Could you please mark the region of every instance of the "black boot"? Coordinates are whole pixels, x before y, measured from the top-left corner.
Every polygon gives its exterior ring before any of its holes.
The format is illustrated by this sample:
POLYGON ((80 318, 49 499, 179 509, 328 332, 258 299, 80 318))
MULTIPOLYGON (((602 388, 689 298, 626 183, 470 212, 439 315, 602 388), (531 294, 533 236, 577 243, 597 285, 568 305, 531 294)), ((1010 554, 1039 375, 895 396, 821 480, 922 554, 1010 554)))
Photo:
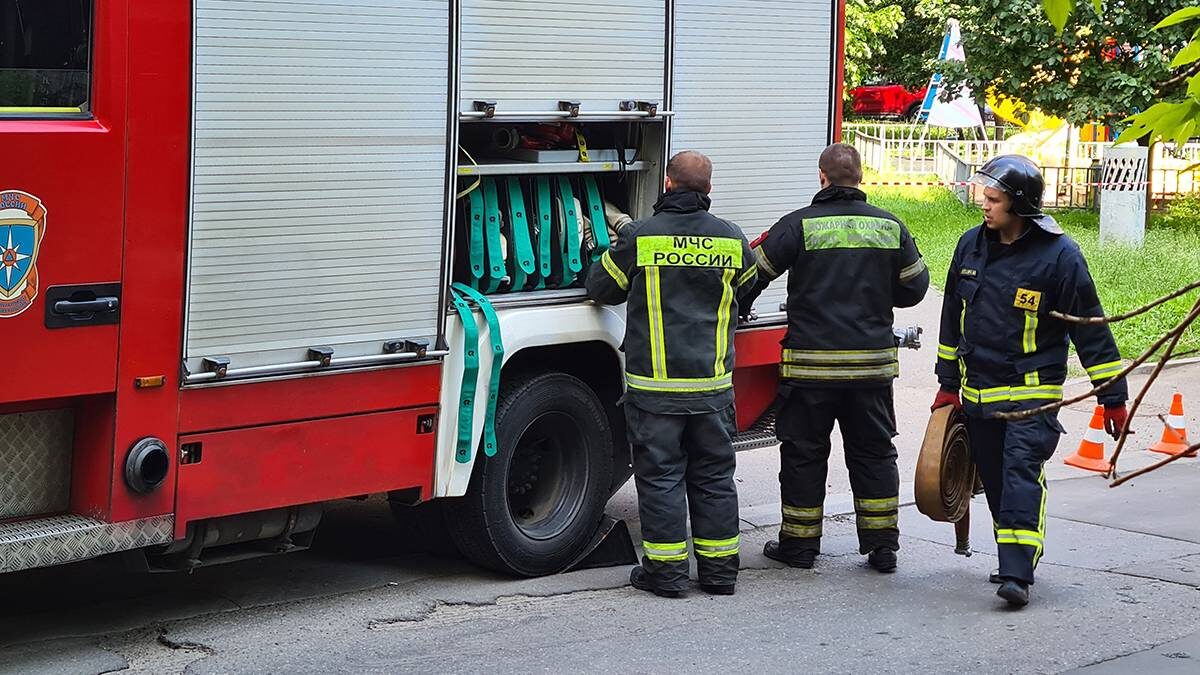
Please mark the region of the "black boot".
POLYGON ((682 596, 682 592, 678 590, 662 589, 658 588, 653 582, 649 574, 640 566, 636 566, 631 570, 630 577, 630 582, 633 587, 640 590, 650 592, 660 597, 669 598, 678 598, 682 596))
POLYGON ((1006 578, 1001 585, 996 594, 1006 600, 1010 606, 1017 607, 1023 607, 1029 603, 1029 588, 1027 583, 1016 579, 1006 578))
POLYGON ((714 584, 701 582, 700 586, 703 591, 712 595, 735 595, 735 584, 714 584))
POLYGON ((988 579, 989 583, 996 584, 1001 584, 1004 582, 1004 578, 999 575, 999 570, 993 570, 989 575, 988 579))
POLYGON ((796 568, 809 569, 813 568, 816 554, 816 551, 806 550, 801 551, 794 557, 785 557, 782 552, 778 541, 773 540, 767 542, 764 547, 763 552, 764 556, 769 558, 796 568))
POLYGON ((884 547, 880 547, 871 552, 868 556, 868 564, 876 570, 882 573, 890 573, 895 572, 897 565, 897 556, 895 551, 889 548, 884 547))

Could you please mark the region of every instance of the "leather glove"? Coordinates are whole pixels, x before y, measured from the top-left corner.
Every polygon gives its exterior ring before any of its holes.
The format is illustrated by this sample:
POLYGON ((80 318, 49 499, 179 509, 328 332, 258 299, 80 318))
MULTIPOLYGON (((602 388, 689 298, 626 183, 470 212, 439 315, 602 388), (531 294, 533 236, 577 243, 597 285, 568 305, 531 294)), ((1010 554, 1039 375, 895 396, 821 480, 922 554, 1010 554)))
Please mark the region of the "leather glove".
POLYGON ((931 412, 943 407, 948 406, 953 407, 955 411, 961 411, 962 405, 958 391, 952 391, 942 388, 937 394, 931 407, 931 412))
POLYGON ((1110 406, 1105 405, 1104 416, 1105 430, 1115 439, 1119 439, 1120 433, 1128 418, 1128 412, 1125 402, 1110 406))

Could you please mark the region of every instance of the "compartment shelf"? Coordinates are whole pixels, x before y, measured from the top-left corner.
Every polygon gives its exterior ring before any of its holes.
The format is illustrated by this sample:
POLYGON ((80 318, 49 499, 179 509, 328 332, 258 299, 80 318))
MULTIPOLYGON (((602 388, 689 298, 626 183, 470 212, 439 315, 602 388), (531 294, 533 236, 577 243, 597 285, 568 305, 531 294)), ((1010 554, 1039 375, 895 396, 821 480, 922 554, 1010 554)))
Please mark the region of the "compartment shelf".
MULTIPOLYGON (((510 162, 489 162, 485 160, 476 165, 459 166, 458 176, 524 175, 543 174, 607 173, 620 171, 619 162, 510 162)), ((624 167, 627 172, 643 171, 647 168, 645 161, 636 161, 624 167)))

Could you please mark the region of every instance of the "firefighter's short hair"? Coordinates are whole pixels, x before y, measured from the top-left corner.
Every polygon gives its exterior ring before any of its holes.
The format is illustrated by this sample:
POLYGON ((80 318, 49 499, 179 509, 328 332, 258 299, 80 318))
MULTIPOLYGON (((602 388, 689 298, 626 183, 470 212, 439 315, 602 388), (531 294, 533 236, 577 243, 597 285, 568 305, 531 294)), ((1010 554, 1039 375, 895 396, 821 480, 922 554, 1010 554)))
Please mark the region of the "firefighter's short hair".
POLYGON ((819 160, 819 167, 831 184, 839 186, 856 187, 862 183, 863 173, 860 155, 853 146, 842 143, 838 143, 828 146, 822 153, 819 160))
POLYGON ((668 163, 666 172, 676 189, 689 190, 706 194, 710 192, 713 166, 711 160, 700 152, 688 150, 680 152, 673 156, 668 163))

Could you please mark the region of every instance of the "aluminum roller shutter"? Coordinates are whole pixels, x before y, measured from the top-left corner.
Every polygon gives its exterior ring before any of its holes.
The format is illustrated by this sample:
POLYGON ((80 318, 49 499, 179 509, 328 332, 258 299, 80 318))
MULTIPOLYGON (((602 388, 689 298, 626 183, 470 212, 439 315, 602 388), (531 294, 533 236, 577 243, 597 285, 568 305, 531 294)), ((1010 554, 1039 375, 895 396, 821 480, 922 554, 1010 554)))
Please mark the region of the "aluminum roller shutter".
POLYGON ((665 0, 462 0, 461 25, 461 111, 470 111, 475 100, 496 100, 498 111, 553 111, 561 100, 581 101, 584 112, 617 111, 619 102, 626 99, 662 101, 664 94, 665 48, 665 0))
POLYGON ((189 283, 185 353, 190 371, 198 373, 203 356, 229 356, 234 368, 303 361, 310 346, 333 346, 337 357, 380 354, 384 339, 433 337, 437 330, 446 170, 450 12, 448 0, 326 2, 317 0, 195 0, 194 146, 189 283))
MULTIPOLYGON (((830 138, 833 19, 833 0, 676 0, 672 153, 691 148, 708 154, 714 162, 713 213, 738 223, 751 241, 774 224, 782 215, 807 205, 817 190, 817 160, 830 138)), ((759 314, 776 313, 786 298, 786 278, 780 278, 755 303, 759 314)))

